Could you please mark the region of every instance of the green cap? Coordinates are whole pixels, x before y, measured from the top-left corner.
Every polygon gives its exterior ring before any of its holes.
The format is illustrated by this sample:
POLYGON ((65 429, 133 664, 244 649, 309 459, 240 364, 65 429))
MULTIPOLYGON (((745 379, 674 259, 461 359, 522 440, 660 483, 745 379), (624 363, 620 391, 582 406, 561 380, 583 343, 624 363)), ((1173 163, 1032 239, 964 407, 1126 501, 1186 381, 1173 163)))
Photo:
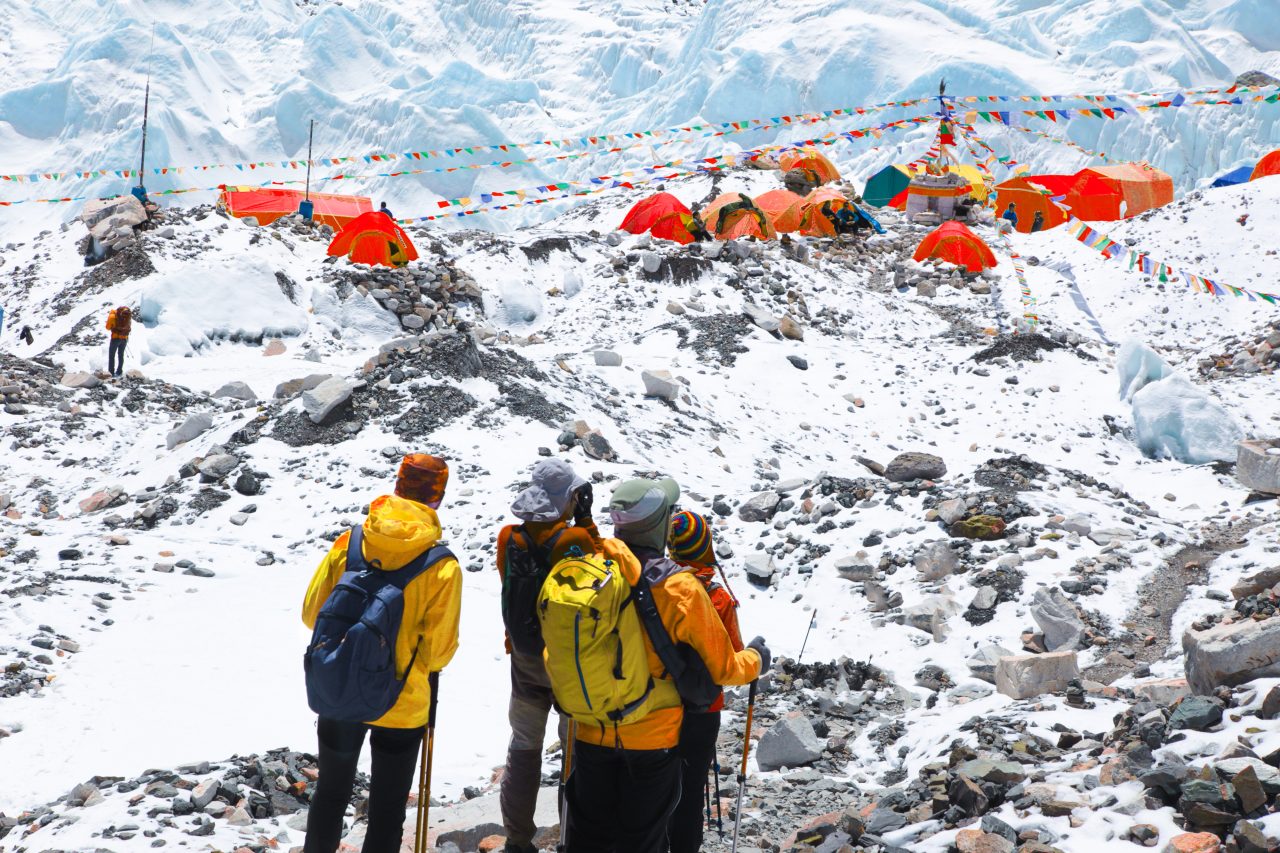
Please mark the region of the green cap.
POLYGON ((680 496, 679 484, 673 478, 665 477, 656 480, 644 479, 634 479, 623 482, 614 490, 609 506, 617 537, 630 545, 648 547, 661 552, 665 549, 670 528, 669 522, 670 516, 680 496))

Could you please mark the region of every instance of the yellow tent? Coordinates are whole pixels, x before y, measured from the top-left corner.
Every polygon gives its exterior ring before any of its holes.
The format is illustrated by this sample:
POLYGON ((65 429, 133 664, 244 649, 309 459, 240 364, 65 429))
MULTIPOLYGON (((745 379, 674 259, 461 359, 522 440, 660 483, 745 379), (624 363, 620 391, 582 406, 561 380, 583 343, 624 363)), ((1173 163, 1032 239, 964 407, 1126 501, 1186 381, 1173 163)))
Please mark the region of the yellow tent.
POLYGON ((951 170, 959 174, 967 180, 972 188, 971 195, 980 202, 985 202, 988 195, 988 191, 984 182, 982 173, 973 164, 961 164, 957 166, 952 165, 951 170))

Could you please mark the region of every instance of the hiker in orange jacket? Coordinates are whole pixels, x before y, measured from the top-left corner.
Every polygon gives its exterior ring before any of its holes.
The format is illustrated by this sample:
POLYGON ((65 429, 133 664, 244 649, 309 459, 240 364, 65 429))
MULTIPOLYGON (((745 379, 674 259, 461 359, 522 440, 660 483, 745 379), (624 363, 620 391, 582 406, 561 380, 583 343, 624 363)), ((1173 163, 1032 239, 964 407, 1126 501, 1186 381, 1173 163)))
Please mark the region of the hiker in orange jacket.
MULTIPOLYGON (((636 722, 608 727, 576 726, 575 760, 568 790, 568 853, 594 853, 608 849, 620 853, 660 853, 667 848, 667 823, 679 800, 681 768, 678 746, 686 701, 692 701, 667 673, 646 627, 645 644, 650 673, 654 680, 651 711, 636 722)), ((700 661, 703 684, 743 685, 757 678, 769 662, 769 650, 758 637, 748 649, 736 650, 703 584, 688 570, 666 557, 671 515, 679 495, 679 485, 669 477, 656 480, 638 479, 621 483, 614 492, 609 507, 618 539, 604 539, 602 555, 617 562, 624 577, 634 587, 643 572, 663 627, 690 668, 700 661)))
POLYGON ((120 376, 123 372, 124 355, 131 329, 132 311, 128 306, 121 306, 110 311, 106 323, 106 329, 111 332, 108 369, 112 376, 120 376))
MULTIPOLYGON (((716 756, 716 747, 724 699, 722 691, 704 712, 685 708, 678 750, 682 761, 681 799, 669 822, 670 853, 696 853, 701 849, 703 836, 703 790, 716 756)), ((737 616, 738 602, 727 585, 716 580, 717 564, 711 527, 706 517, 687 511, 680 511, 672 515, 669 554, 676 563, 693 570, 694 575, 706 590, 735 651, 744 649, 737 616)))
MULTIPOLYGON (((308 814, 305 853, 334 853, 339 846, 345 812, 351 797, 358 759, 367 733, 373 755, 367 830, 363 847, 364 853, 399 853, 407 801, 431 703, 430 676, 448 665, 458 646, 462 577, 457 561, 451 555, 434 563, 406 584, 403 593, 403 615, 395 645, 396 670, 407 673, 399 699, 384 716, 361 724, 321 718, 317 719, 319 776, 308 814)), ((372 568, 394 572, 433 548, 442 536, 437 510, 443 498, 448 476, 447 462, 439 457, 415 453, 402 459, 394 494, 376 497, 362 526, 362 557, 372 568)), ((320 611, 346 570, 351 533, 339 536, 311 579, 303 604, 302 621, 313 629, 320 611)))
MULTIPOLYGON (((571 543, 588 553, 599 551, 603 542, 591 517, 592 485, 577 475, 566 461, 546 458, 535 465, 531 473, 532 484, 516 497, 511 510, 523 523, 503 527, 497 537, 497 568, 503 584, 503 619, 507 630, 506 647, 510 655, 511 689, 509 712, 511 736, 500 788, 500 805, 506 837, 505 853, 534 853, 533 839, 537 829, 534 818, 542 775, 542 753, 547 721, 555 700, 542 658, 542 639, 535 610, 541 579, 571 543)), ((568 729, 563 718, 558 725, 562 742, 568 729)))

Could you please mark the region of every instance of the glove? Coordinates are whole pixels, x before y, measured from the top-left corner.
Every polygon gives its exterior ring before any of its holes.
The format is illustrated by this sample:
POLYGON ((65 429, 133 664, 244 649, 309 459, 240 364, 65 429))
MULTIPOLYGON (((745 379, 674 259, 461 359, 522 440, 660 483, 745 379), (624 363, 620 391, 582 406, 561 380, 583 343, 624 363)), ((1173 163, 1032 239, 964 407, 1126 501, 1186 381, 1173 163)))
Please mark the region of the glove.
POLYGON ((591 520, 593 501, 593 488, 590 482, 583 484, 576 492, 575 497, 574 518, 575 522, 579 524, 591 520))
POLYGON ((763 637, 757 636, 748 644, 747 648, 755 650, 761 658, 760 675, 762 675, 769 670, 772 660, 770 651, 766 645, 763 637))

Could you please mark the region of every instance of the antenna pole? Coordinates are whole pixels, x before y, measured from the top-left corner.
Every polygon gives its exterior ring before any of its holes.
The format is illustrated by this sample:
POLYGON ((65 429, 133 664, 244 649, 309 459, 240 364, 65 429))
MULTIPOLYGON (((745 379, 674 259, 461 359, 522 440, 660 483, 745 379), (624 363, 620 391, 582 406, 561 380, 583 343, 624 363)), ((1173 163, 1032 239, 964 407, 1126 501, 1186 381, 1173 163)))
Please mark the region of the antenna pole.
POLYGON ((312 160, 312 150, 314 134, 314 118, 310 122, 308 148, 308 154, 306 180, 306 189, 305 198, 309 201, 309 190, 311 170, 312 160))
POLYGON ((154 49, 155 25, 153 21, 150 44, 148 54, 144 100, 144 111, 140 160, 137 185, 132 194, 145 204, 146 198, 146 192, 144 184, 146 146, 149 120, 149 91, 151 62, 154 49))

